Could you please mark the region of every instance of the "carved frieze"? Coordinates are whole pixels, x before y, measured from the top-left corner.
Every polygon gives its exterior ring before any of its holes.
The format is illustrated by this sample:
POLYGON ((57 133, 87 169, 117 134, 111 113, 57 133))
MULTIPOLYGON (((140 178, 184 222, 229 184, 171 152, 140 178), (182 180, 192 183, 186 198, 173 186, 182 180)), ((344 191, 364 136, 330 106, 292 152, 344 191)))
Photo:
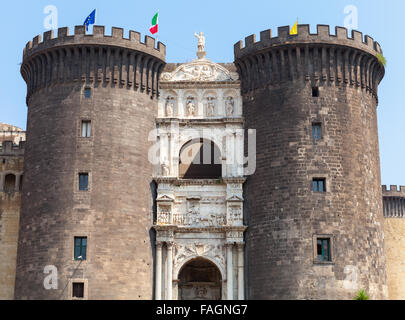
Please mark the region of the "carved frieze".
POLYGON ((225 249, 222 245, 218 244, 213 244, 208 242, 208 239, 206 243, 197 243, 189 244, 179 243, 175 243, 174 248, 175 246, 174 257, 174 265, 178 266, 184 263, 184 261, 191 257, 209 257, 213 259, 219 263, 223 266, 225 266, 225 258, 226 256, 225 249))
POLYGON ((163 73, 161 77, 161 81, 173 82, 180 81, 237 81, 239 77, 237 73, 232 73, 220 65, 212 62, 206 59, 197 59, 190 63, 184 64, 180 66, 174 71, 171 73, 163 73))

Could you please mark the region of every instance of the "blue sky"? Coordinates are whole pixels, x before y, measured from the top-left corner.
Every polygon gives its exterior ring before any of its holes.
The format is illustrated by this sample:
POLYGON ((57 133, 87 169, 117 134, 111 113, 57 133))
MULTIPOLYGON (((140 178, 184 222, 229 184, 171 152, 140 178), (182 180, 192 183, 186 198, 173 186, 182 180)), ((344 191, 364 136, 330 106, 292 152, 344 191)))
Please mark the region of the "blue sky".
POLYGON ((277 26, 292 25, 299 17, 299 23, 310 24, 313 33, 316 29, 316 24, 329 24, 333 31, 335 26, 343 26, 345 17, 344 8, 349 5, 355 5, 358 10, 358 30, 371 36, 380 43, 388 62, 386 75, 379 89, 380 103, 378 108, 382 179, 382 184, 397 184, 405 185, 405 172, 403 163, 405 158, 405 132, 403 123, 405 118, 405 91, 403 75, 404 29, 405 0, 292 0, 284 1, 262 0, 213 0, 195 1, 177 0, 131 1, 117 0, 113 1, 41 0, 16 0, 2 2, 2 17, 0 24, 3 35, 3 44, 0 53, 2 76, 0 80, 0 122, 10 123, 25 129, 27 108, 25 104, 26 87, 19 73, 19 65, 21 61, 23 48, 28 40, 45 31, 44 24, 44 8, 49 5, 54 5, 58 10, 58 27, 68 26, 72 28, 83 23, 86 17, 94 8, 98 8, 96 24, 105 25, 109 34, 112 26, 123 27, 126 35, 130 29, 147 35, 153 15, 160 10, 160 25, 159 40, 167 45, 167 62, 186 62, 195 58, 196 40, 193 35, 195 31, 202 31, 206 34, 208 58, 217 62, 233 62, 233 44, 253 33, 259 34, 263 30, 270 28, 276 32, 277 26))

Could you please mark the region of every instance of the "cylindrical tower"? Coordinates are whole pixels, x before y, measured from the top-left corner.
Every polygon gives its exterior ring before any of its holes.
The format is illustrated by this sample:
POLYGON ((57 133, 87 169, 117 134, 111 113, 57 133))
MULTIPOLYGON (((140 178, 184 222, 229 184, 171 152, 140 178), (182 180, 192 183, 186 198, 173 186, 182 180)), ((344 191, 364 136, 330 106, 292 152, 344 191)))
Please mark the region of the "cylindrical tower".
POLYGON ((71 298, 108 299, 151 299, 153 295, 153 267, 151 229, 153 223, 152 166, 148 160, 148 135, 154 128, 154 119, 157 102, 159 75, 165 63, 165 46, 160 42, 155 49, 155 39, 146 36, 144 44, 140 40, 140 33, 129 31, 129 39, 124 38, 122 29, 113 27, 111 36, 104 34, 104 27, 94 26, 93 34, 86 34, 84 26, 75 27, 74 35, 69 35, 68 27, 59 29, 57 38, 50 32, 45 33, 42 42, 40 35, 27 44, 21 69, 22 75, 28 86, 27 104, 28 108, 27 139, 15 295, 16 299, 67 299, 71 298), (56 269, 57 271, 57 289, 52 285, 56 269))
POLYGON ((335 36, 329 33, 329 26, 318 25, 316 34, 311 34, 308 25, 299 25, 297 35, 289 35, 289 27, 278 28, 278 37, 272 37, 271 29, 261 33, 260 42, 251 36, 235 45, 235 62, 241 75, 246 128, 257 130, 257 171, 247 179, 245 191, 246 209, 245 214, 249 228, 247 234, 248 299, 353 299, 358 290, 363 289, 373 298, 387 298, 379 153, 376 110, 378 102, 377 88, 384 75, 381 47, 373 39, 356 31, 348 38, 346 28, 337 27, 335 36))

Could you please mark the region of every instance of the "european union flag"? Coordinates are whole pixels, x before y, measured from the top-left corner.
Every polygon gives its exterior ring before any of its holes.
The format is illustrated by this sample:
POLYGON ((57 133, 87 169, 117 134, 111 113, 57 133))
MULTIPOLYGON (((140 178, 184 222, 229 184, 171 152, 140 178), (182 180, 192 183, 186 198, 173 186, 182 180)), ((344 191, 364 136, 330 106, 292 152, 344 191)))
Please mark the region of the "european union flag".
POLYGON ((86 27, 86 31, 88 31, 88 28, 90 24, 95 24, 96 10, 97 9, 94 9, 91 14, 87 17, 84 23, 84 24, 86 27))

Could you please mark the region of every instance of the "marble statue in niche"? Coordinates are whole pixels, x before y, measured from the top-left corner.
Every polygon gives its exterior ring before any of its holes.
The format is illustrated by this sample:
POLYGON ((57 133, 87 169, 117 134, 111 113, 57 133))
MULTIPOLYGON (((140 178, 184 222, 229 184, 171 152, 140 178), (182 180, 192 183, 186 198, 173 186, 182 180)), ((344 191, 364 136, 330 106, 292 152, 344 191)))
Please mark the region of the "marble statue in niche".
POLYGON ((233 97, 228 97, 225 102, 226 112, 227 116, 233 116, 235 111, 234 109, 235 103, 233 97))
POLYGON ((190 117, 195 117, 196 115, 196 107, 194 102, 194 98, 190 97, 188 99, 186 109, 187 107, 187 116, 190 117))
POLYGON ((207 116, 210 117, 214 117, 215 115, 215 98, 213 97, 208 97, 207 100, 207 116))
POLYGON ((168 97, 166 103, 166 108, 165 113, 166 111, 166 117, 170 117, 169 118, 173 117, 174 111, 174 98, 170 97, 168 97))
POLYGON ((165 176, 169 176, 170 173, 168 161, 166 159, 162 164, 162 176, 167 177, 165 176))

